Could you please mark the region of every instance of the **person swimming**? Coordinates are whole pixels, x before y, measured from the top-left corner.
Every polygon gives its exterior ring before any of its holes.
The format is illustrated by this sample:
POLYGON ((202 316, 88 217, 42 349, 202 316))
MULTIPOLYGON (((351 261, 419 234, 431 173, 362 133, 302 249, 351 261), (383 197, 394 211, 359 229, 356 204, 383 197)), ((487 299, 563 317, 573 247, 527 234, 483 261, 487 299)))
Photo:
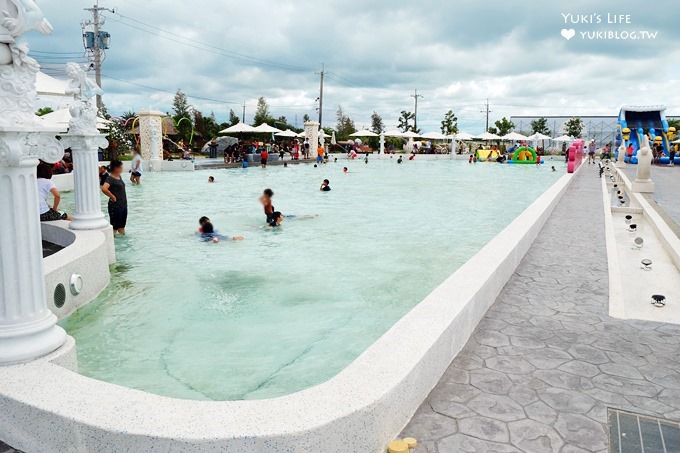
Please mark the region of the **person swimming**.
POLYGON ((208 181, 209 183, 213 183, 215 182, 215 178, 213 176, 209 176, 208 181))
POLYGON ((365 164, 368 164, 368 156, 366 156, 364 160, 365 164))
POLYGON ((222 235, 215 231, 214 227, 212 223, 208 217, 203 216, 199 219, 199 223, 200 227, 198 233, 201 239, 206 242, 211 241, 216 243, 223 239, 240 240, 244 240, 244 236, 237 236, 229 237, 222 235))
POLYGON ((324 179, 322 184, 320 187, 320 191, 331 191, 331 188, 329 184, 329 180, 328 179, 324 179))
POLYGON ((397 161, 398 164, 401 164, 403 161, 402 156, 399 156, 399 157, 397 161))
POLYGON ((343 167, 343 173, 347 174, 348 173, 348 169, 347 167, 343 167))

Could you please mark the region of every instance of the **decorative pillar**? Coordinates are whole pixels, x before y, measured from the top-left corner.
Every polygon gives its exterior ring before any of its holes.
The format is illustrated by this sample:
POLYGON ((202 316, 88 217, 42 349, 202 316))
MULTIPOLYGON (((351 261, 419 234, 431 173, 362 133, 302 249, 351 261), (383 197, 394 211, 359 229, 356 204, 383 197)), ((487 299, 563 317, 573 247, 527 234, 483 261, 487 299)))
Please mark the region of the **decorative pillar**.
POLYGON ((625 140, 622 140, 622 142, 618 149, 618 155, 616 165, 616 167, 620 168, 624 168, 627 166, 625 161, 627 148, 626 149, 625 140))
POLYGON ((161 171, 161 163, 163 159, 162 146, 163 131, 162 130, 162 121, 165 114, 159 111, 151 110, 139 111, 139 128, 141 148, 141 156, 144 161, 150 161, 149 169, 152 171, 161 171))
POLYGON ((319 123, 315 121, 309 121, 304 124, 305 138, 310 144, 310 158, 317 158, 317 151, 319 140, 319 123))
POLYGON ((655 189, 655 183, 650 179, 651 171, 652 155, 648 137, 646 135, 642 135, 642 144, 637 154, 638 160, 636 175, 636 177, 632 184, 632 188, 633 192, 652 193, 655 189))
POLYGON ((20 35, 32 29, 37 29, 46 34, 51 31, 51 26, 42 16, 40 9, 32 2, 0 2, 0 16, 5 17, 3 24, 5 33, 0 33, 0 131, 0 213, 0 271, 0 365, 30 361, 58 349, 66 341, 66 332, 56 325, 57 318, 47 307, 42 252, 41 228, 39 218, 36 167, 41 159, 47 162, 57 162, 63 155, 63 149, 55 137, 56 131, 46 131, 34 115, 36 94, 35 83, 39 65, 29 56, 20 35))
POLYGON ((384 133, 381 132, 380 134, 379 143, 379 153, 380 155, 384 155, 385 153, 385 138, 384 133))

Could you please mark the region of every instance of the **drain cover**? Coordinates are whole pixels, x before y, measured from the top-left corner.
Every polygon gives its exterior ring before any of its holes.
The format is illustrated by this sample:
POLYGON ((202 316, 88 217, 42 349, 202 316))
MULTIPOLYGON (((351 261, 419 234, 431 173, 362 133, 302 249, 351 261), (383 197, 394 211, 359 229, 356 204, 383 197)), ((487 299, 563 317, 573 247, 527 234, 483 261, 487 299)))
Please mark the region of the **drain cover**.
POLYGON ((608 416, 610 453, 640 452, 663 453, 680 452, 680 423, 664 419, 608 408, 608 416))

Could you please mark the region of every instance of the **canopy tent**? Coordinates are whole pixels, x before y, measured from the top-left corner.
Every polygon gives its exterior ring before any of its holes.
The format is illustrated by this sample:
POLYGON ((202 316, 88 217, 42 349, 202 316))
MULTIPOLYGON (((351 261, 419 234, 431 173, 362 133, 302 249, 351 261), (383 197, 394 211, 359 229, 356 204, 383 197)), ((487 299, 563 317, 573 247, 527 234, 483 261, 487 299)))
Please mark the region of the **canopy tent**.
POLYGON ((389 137, 402 137, 402 132, 396 129, 392 129, 394 130, 391 130, 384 132, 384 136, 389 137))
POLYGON ((411 139, 420 137, 420 134, 416 133, 412 131, 406 131, 408 132, 401 133, 400 137, 407 138, 411 139))
POLYGON ((319 137, 322 138, 330 138, 332 137, 325 132, 326 131, 320 130, 319 133, 319 137))
POLYGON ((352 137, 378 137, 379 135, 369 130, 361 130, 349 135, 352 137))
POLYGON ((433 131, 422 135, 421 138, 431 140, 446 140, 447 136, 438 132, 433 131))
POLYGON ((281 130, 271 126, 265 123, 263 123, 258 126, 254 128, 253 132, 260 133, 272 133, 274 134, 282 132, 281 130))
POLYGON ((567 135, 563 135, 552 139, 552 141, 557 142, 570 142, 575 140, 575 139, 567 135))
POLYGON ((501 137, 503 140, 510 141, 525 141, 529 138, 528 137, 519 133, 515 132, 511 132, 511 133, 505 135, 501 137))
POLYGON ((251 126, 242 122, 237 123, 237 124, 218 132, 223 134, 246 133, 250 133, 257 132, 254 127, 251 126))
POLYGON ((487 132, 484 133, 474 137, 476 139, 488 141, 491 140, 501 140, 501 137, 495 134, 487 132))
POLYGON ((206 142, 202 148, 200 152, 203 154, 208 154, 210 146, 213 141, 217 144, 217 151, 218 155, 223 155, 224 151, 230 146, 238 143, 238 139, 233 137, 218 137, 213 140, 206 142))
POLYGON ((36 76, 36 91, 38 95, 63 96, 72 96, 66 94, 66 89, 68 86, 69 82, 64 80, 60 80, 50 76, 42 72, 38 72, 36 76))
POLYGON ((304 131, 302 132, 298 134, 297 133, 297 137, 301 138, 305 138, 306 137, 306 133, 304 131))
MULTIPOLYGON (((68 130, 71 117, 69 109, 65 108, 44 115, 39 117, 40 121, 44 122, 45 125, 51 128, 59 129, 65 132, 68 130)), ((108 129, 112 122, 101 117, 97 117, 96 123, 98 129, 108 129)))
POLYGON ((288 130, 276 133, 274 135, 278 137, 294 138, 298 136, 298 134, 288 129, 288 130))

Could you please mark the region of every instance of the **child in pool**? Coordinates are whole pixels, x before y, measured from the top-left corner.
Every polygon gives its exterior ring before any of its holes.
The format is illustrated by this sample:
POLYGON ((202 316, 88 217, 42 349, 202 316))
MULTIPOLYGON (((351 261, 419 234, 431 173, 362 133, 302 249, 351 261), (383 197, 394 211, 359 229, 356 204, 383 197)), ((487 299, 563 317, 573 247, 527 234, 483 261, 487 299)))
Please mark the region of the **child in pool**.
POLYGON ((320 191, 331 191, 331 188, 329 184, 330 184, 328 179, 324 179, 322 184, 320 188, 320 191))
POLYGON ((199 220, 200 227, 198 233, 201 239, 206 242, 211 241, 217 243, 221 239, 244 240, 244 236, 234 236, 230 238, 222 235, 215 231, 214 227, 209 218, 202 216, 199 220))

